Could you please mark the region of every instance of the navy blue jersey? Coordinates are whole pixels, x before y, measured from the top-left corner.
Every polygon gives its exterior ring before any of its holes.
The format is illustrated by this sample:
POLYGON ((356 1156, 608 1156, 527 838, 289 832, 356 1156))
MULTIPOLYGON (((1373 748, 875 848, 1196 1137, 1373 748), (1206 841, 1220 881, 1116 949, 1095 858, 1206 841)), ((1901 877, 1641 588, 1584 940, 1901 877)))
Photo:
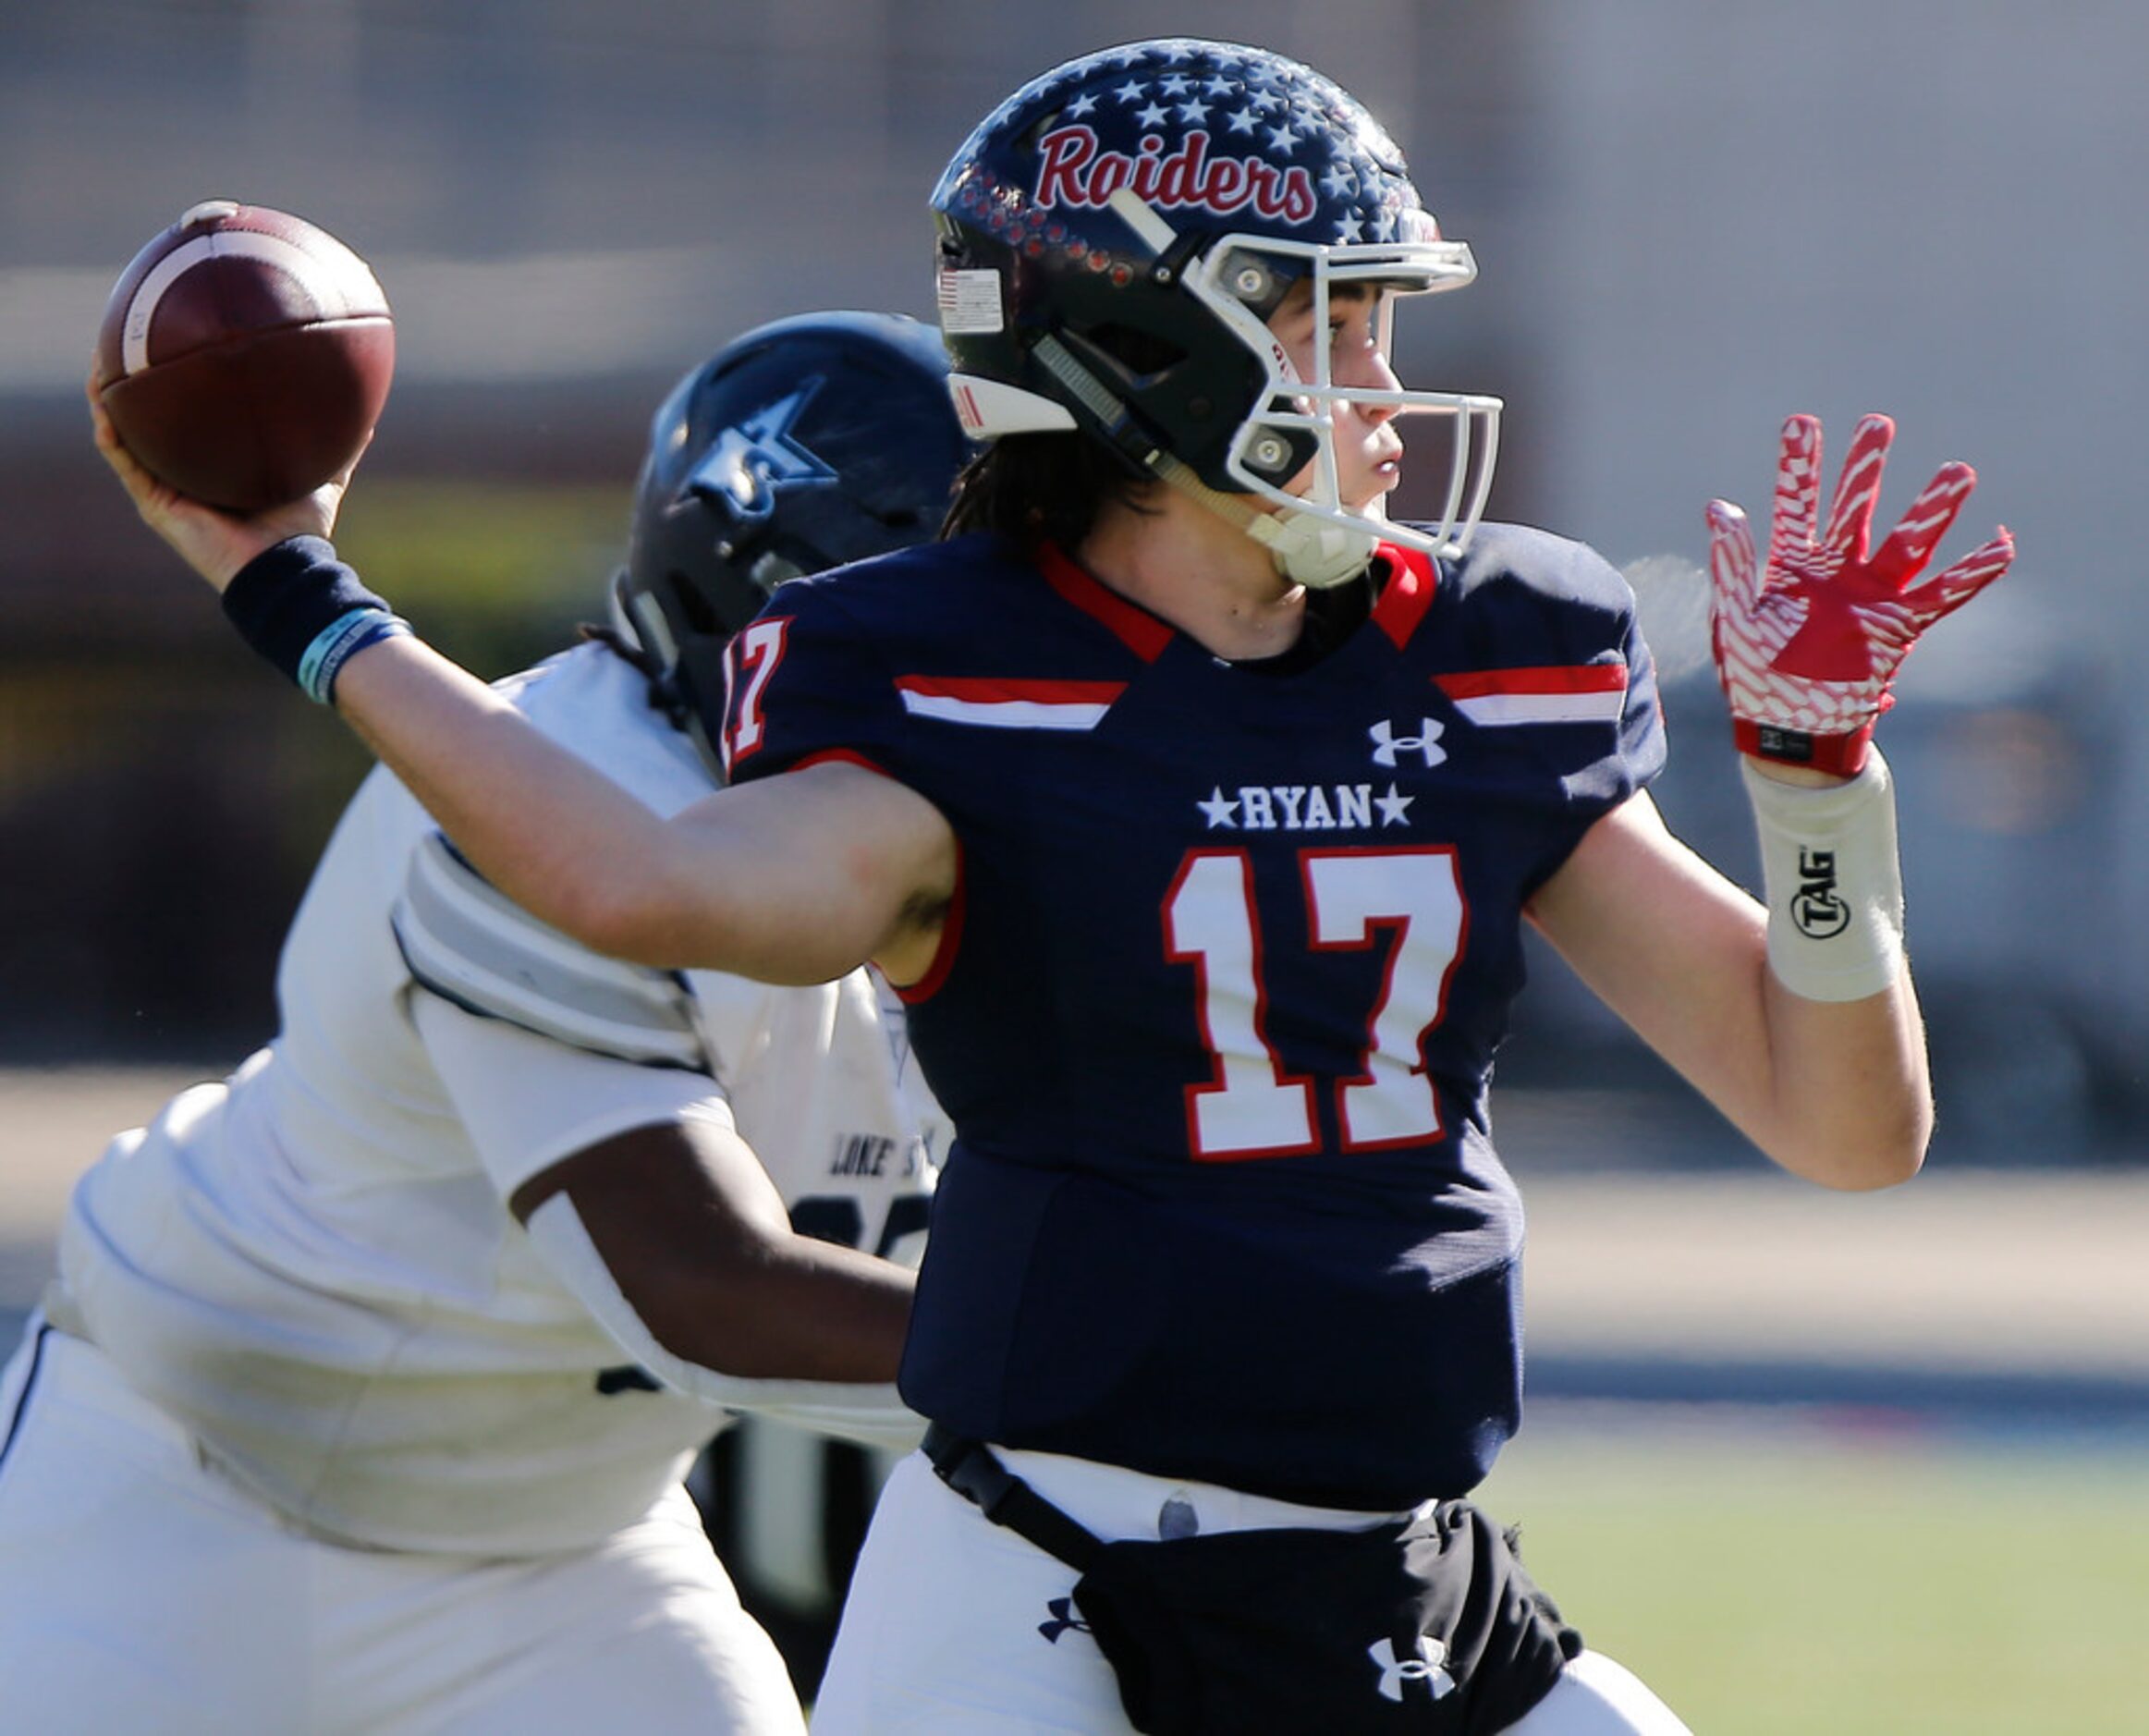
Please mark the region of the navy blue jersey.
POLYGON ((930 798, 960 839, 959 887, 934 969, 909 996, 915 1050, 959 1134, 940 1188, 900 1385, 913 1407, 963 1434, 1327 1505, 1390 1509, 1472 1487, 1519 1419, 1520 1204, 1490 1143, 1485 1088, 1522 969, 1521 909, 1593 821, 1654 776, 1664 752, 1654 681, 1624 581, 1589 549, 1525 528, 1484 525, 1459 568, 1385 551, 1372 611, 1321 656, 1233 666, 1049 551, 1034 564, 987 536, 921 548, 784 586, 736 642, 727 749, 740 781, 833 755, 865 761, 930 798))

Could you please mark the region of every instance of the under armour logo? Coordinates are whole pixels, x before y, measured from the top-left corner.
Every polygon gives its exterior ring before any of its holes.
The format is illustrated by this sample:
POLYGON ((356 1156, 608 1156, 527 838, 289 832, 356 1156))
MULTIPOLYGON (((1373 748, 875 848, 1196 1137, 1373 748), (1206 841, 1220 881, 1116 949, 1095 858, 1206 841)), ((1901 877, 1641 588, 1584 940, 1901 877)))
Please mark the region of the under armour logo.
POLYGON ((1447 1648, 1443 1641, 1427 1635, 1416 1635, 1410 1643, 1418 1656, 1399 1658, 1393 1640, 1385 1638, 1369 1646, 1368 1653, 1382 1671, 1377 1690, 1385 1698, 1397 1703, 1403 1699, 1406 1681, 1423 1681, 1430 1698, 1437 1701, 1454 1690, 1456 1683, 1447 1669, 1447 1648))
POLYGON ((1791 914, 1798 930, 1811 939, 1826 939, 1843 932, 1850 921, 1850 909, 1839 894, 1834 852, 1801 848, 1798 869, 1799 884, 1790 900, 1791 914))
POLYGON ((1050 1599, 1047 1606, 1051 1620, 1039 1625, 1038 1632, 1049 1643, 1056 1644, 1062 1634, 1070 1630, 1086 1633, 1091 1632, 1089 1625, 1073 1612, 1074 1607, 1070 1597, 1050 1599))
POLYGON ((1421 754, 1424 767, 1430 768, 1443 762, 1447 755, 1438 743, 1443 731, 1443 725, 1436 719, 1423 716, 1421 721, 1421 733, 1416 736, 1398 736, 1390 723, 1384 719, 1370 727, 1369 736, 1374 744, 1373 759, 1380 766, 1391 768, 1396 766, 1398 752, 1413 751, 1421 754))

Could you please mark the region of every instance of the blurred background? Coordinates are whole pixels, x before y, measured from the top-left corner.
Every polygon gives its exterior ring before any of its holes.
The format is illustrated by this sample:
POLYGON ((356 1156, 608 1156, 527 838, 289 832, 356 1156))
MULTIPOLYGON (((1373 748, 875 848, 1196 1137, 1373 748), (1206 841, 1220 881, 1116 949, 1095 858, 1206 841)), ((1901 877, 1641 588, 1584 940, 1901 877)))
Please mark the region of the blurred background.
MULTIPOLYGON (((926 191, 971 124, 1017 84, 1069 55, 1168 30, 1259 43, 1317 64, 1388 121, 1446 231, 1473 244, 1479 283, 1408 312, 1398 336, 1404 379, 1508 398, 1494 516, 1539 522, 1633 564, 1665 667, 1674 759, 1658 794, 1681 834, 1750 885, 1754 858, 1690 579, 1713 495, 1765 514, 1781 417, 1819 413, 1838 450, 1862 411, 1899 422, 1886 520, 1946 458, 1982 471, 1950 555, 2007 522, 2022 550, 2013 574, 1919 649, 1882 736, 1899 778, 1913 951, 1931 1021, 1943 1119, 1926 1177, 1899 1196, 1843 1201, 1779 1180, 1545 960, 1503 1067, 1502 1143, 1533 1199, 1532 1429, 1512 1461, 1520 1490, 1607 1492, 1558 1455, 1642 1426, 1643 1449, 1587 1456, 1661 1490, 1691 1462, 1864 1466, 1913 1442, 1921 1472, 1877 1500, 1890 1516, 1966 1452, 1965 1512, 2000 1487, 2082 1488, 2149 1540, 2149 1489, 2130 1467, 2149 1436, 2149 717, 2124 697, 2149 644, 2135 541, 2147 346, 2136 336, 2149 179, 2149 13, 2125 0, 1822 0, 1763 8, 1687 0, 7 0, 0 27, 0 1315, 33 1300, 67 1180, 178 1080, 226 1070, 272 1030, 274 952, 321 840, 366 763, 332 719, 292 702, 133 517, 90 448, 79 385, 105 292, 135 250, 195 201, 219 195, 297 211, 372 261, 398 314, 399 377, 340 536, 345 549, 430 635, 485 675, 564 643, 617 561, 649 412, 671 380, 745 325, 801 310, 857 304, 931 315, 926 191)), ((824 1609, 843 1549, 794 1523, 818 1486, 798 1445, 760 1448, 763 1538, 735 1543, 771 1608, 824 1609)), ((1867 1725, 1777 1685, 1765 1715, 1731 1689, 1705 1729, 1979 1730, 1992 1694, 1946 1701, 1936 1669, 1919 1699, 1867 1725)), ((1720 1587, 1661 1620, 1617 1577, 1628 1662, 1727 1608, 1720 1587)), ((1719 1637, 1671 1671, 1705 1707, 1715 1676, 1777 1654, 1719 1637)), ((2058 1722, 2001 1714, 1989 1728, 2139 1729, 2096 1698, 2058 1722)), ((2149 1541, 2106 1602, 2149 1616, 2149 1541)), ((1825 1646, 1850 1645, 1882 1622, 1845 1604, 1825 1646)))
MULTIPOLYGON (((398 312, 400 375, 344 533, 370 574, 482 671, 503 672, 591 612, 617 548, 648 411, 667 382, 743 325, 814 306, 931 312, 925 191, 972 121, 1017 82, 1068 55, 1158 30, 1154 6, 1100 0, 1020 9, 972 0, 13 0, 0 18, 0 1041, 17 1058, 222 1055, 264 1028, 274 941, 324 826, 360 764, 334 727, 286 702, 128 516, 83 438, 78 384, 105 291, 134 251, 194 201, 217 194, 292 209, 339 233, 374 263, 398 312)), ((1195 1, 1171 27, 1252 39, 1318 63, 1389 121, 1446 229, 1473 243, 1483 275, 1469 292, 1412 308, 1398 336, 1407 379, 1503 394, 1510 404, 1493 510, 1589 541, 1616 561, 1703 555, 1702 505, 1718 494, 1764 511, 1781 416, 1815 411, 1837 440, 1869 409, 1900 424, 1887 512, 1946 458, 1969 458, 1984 476, 1951 548, 2009 522, 2023 552, 2007 585, 1934 634, 1909 666, 1885 740, 1901 773, 1915 945, 1956 1106, 1944 1138, 2015 1162, 2072 1157, 2141 1119, 2149 1006, 2148 719, 2122 698, 2149 636, 2131 522, 2149 347, 2135 341, 2149 126, 2134 92, 2149 21, 2119 0, 2024 12, 2002 0, 1815 0, 1796 8, 1725 8, 1696 0, 1195 1)), ((1677 752, 1663 800, 1699 846, 1742 873, 1751 852, 1708 679, 1672 684, 1677 752)))

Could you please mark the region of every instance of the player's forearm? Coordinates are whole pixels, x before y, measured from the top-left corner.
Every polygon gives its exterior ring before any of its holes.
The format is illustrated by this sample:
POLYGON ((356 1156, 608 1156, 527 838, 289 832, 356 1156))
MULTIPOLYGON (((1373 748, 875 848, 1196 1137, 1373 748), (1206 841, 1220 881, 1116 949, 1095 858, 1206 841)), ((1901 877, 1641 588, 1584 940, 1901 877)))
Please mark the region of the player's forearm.
POLYGON ((1844 1190, 1870 1190, 1906 1181, 1921 1168, 1933 1121, 1922 1021, 1908 972, 1899 960, 1886 986, 1856 999, 1815 999, 1787 985, 1769 960, 1765 916, 1742 895, 1725 887, 1740 905, 1711 949, 1713 958, 1692 960, 1678 1017, 1667 1023, 1660 1049, 1773 1163, 1815 1184, 1844 1190))
POLYGON ((953 836, 927 802, 885 778, 848 766, 820 767, 770 783, 727 789, 663 819, 588 764, 552 742, 489 689, 409 634, 372 644, 344 666, 336 681, 336 705, 360 737, 409 786, 449 837, 492 884, 530 912, 602 954, 665 969, 706 968, 785 985, 832 981, 902 935, 924 888, 953 882, 953 836))
POLYGON ((1863 1188, 1906 1179, 1919 1168, 1932 1122, 1923 1022, 1906 963, 1902 891, 1889 768, 1874 750, 1857 778, 1825 785, 1788 783, 1782 771, 1747 762, 1745 781, 1754 811, 1763 862, 1766 967, 1763 973, 1775 1113, 1800 1131, 1801 1160, 1788 1166, 1829 1185, 1863 1188))
MULTIPOLYGON (((1870 980, 1845 972, 1849 991, 1831 1000, 1795 992, 1771 963, 1770 919, 1764 907, 1671 837, 1645 797, 1638 797, 1594 825, 1566 864, 1532 901, 1532 918, 1581 978, 1765 1155, 1790 1172, 1834 1188, 1872 1188, 1905 1180, 1921 1163, 1931 1118, 1921 1021, 1899 953, 1870 980)), ((1826 944, 1858 940, 1848 925, 1826 944)))
POLYGON ((1899 1184, 1918 1173, 1931 1136, 1934 1114, 1922 1017, 1906 969, 1896 987, 1855 1003, 1813 1001, 1794 994, 1765 970, 1764 980, 1769 1045, 1766 1149, 1783 1168, 1820 1185, 1844 1190, 1870 1190, 1899 1184))
POLYGON ((1921 1167, 1933 1119, 1920 1016, 1906 970, 1890 988, 1856 1001, 1820 1001, 1796 994, 1777 977, 1768 961, 1763 912, 1728 884, 1720 904, 1689 913, 1687 945, 1668 947, 1646 978, 1628 973, 1594 984, 1646 1041, 1772 1162, 1804 1180, 1839 1190, 1870 1190, 1906 1181, 1921 1167))
POLYGON ((664 1302, 647 1304, 648 1324, 659 1343, 678 1359, 736 1378, 865 1383, 894 1380, 906 1333, 915 1278, 911 1271, 851 1249, 788 1233, 750 1259, 733 1259, 662 1287, 637 1282, 637 1294, 663 1292, 664 1302))
POLYGON ((849 1250, 783 1233, 770 1239, 760 1260, 741 1261, 737 1251, 701 1245, 685 1260, 622 1255, 615 1231, 605 1231, 612 1249, 602 1251, 570 1194, 560 1191, 533 1208, 525 1226, 538 1253, 621 1346, 666 1385, 724 1405, 747 1402, 744 1383, 786 1382, 794 1400, 842 1402, 846 1388, 892 1382, 900 1354, 914 1279, 910 1271, 849 1250))
POLYGON ((662 821, 637 800, 543 736, 483 684, 412 636, 383 641, 350 660, 336 681, 336 707, 372 750, 405 781, 450 838, 493 884, 535 915, 600 950, 618 954, 616 936, 630 924, 627 913, 654 905, 664 885, 662 821))
POLYGON ((665 1358, 678 1385, 694 1368, 730 1379, 875 1383, 894 1379, 915 1281, 910 1268, 795 1231, 784 1202, 752 1150, 726 1119, 691 1113, 623 1131, 558 1160, 521 1184, 508 1203, 554 1268, 607 1327, 637 1354, 665 1358))

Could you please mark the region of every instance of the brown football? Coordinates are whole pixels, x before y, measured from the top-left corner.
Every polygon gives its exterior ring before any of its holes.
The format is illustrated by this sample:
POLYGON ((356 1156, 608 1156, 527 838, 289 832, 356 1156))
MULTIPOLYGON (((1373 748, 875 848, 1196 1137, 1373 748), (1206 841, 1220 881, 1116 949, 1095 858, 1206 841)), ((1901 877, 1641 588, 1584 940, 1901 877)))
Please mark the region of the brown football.
POLYGON ((387 302, 370 268, 350 249, 315 226, 286 213, 219 200, 195 205, 140 251, 116 282, 104 310, 94 364, 102 400, 125 444, 153 474, 186 495, 226 509, 250 513, 299 498, 336 475, 362 449, 385 403, 394 369, 394 331, 387 302))

